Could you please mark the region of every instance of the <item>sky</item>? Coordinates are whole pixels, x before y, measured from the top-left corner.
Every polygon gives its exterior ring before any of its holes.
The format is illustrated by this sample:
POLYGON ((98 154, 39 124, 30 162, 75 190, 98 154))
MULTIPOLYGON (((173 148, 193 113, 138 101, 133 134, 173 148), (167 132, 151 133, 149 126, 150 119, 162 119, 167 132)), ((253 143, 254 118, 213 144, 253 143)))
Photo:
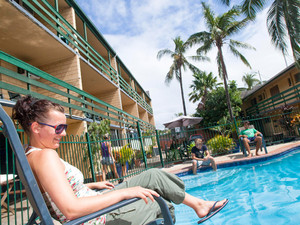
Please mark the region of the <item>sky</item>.
MULTIPOLYGON (((164 129, 163 124, 175 118, 175 114, 183 111, 179 82, 174 79, 169 85, 165 85, 165 77, 172 63, 172 59, 166 56, 158 60, 157 56, 158 50, 167 49, 174 51, 175 47, 173 39, 179 35, 184 42, 194 33, 207 30, 205 24, 202 13, 201 0, 191 0, 185 1, 177 0, 76 0, 77 3, 94 24, 145 91, 149 91, 155 120, 156 129, 164 129)), ((245 87, 242 78, 245 73, 258 72, 262 81, 268 80, 287 67, 282 53, 271 44, 271 39, 267 31, 266 18, 268 6, 258 14, 257 19, 236 35, 232 39, 244 42, 252 46, 257 50, 241 49, 240 52, 246 57, 252 68, 250 69, 228 51, 227 46, 223 46, 223 51, 229 79, 237 81, 238 87, 245 87)), ((188 94, 192 91, 190 87, 193 79, 191 71, 184 71, 183 78, 184 94, 188 116, 194 114, 198 103, 188 102, 188 94)), ((217 49, 213 49, 206 55, 210 58, 210 62, 195 62, 189 59, 191 63, 207 73, 212 72, 214 76, 218 77, 216 59, 217 49)), ((206 1, 217 16, 229 10, 229 8, 214 0, 206 1)), ((289 54, 286 58, 288 66, 294 61, 290 49, 289 54)), ((185 56, 194 56, 196 47, 187 52, 185 56)))

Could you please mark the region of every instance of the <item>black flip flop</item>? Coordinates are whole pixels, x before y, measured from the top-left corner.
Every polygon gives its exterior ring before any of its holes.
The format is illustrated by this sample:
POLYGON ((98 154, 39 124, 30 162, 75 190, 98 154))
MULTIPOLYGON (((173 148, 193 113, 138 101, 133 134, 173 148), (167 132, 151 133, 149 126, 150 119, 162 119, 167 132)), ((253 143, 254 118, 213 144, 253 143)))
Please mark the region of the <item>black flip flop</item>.
POLYGON ((226 200, 222 206, 215 210, 215 208, 216 204, 220 201, 216 201, 212 207, 211 208, 208 214, 202 219, 198 221, 198 224, 202 223, 209 219, 220 211, 226 206, 229 201, 227 198, 226 200))

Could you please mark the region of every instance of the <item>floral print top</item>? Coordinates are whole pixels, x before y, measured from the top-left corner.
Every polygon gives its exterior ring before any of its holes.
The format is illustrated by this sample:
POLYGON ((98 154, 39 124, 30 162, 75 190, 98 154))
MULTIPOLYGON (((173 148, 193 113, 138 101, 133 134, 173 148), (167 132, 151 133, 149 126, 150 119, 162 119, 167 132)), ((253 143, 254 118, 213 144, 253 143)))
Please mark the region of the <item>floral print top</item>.
MULTIPOLYGON (((84 179, 83 175, 80 170, 61 159, 65 166, 65 174, 68 181, 73 190, 74 193, 78 198, 83 197, 99 195, 101 193, 91 190, 93 189, 88 188, 84 183, 84 179)), ((51 198, 47 192, 44 192, 43 195, 44 198, 47 206, 52 217, 62 223, 68 222, 68 221, 55 204, 51 199, 51 198)), ((106 222, 106 215, 103 215, 84 223, 84 225, 94 224, 96 225, 105 224, 106 222)), ((32 152, 32 151, 41 150, 43 150, 39 148, 32 147, 31 146, 29 151, 27 151, 26 155, 32 152)))

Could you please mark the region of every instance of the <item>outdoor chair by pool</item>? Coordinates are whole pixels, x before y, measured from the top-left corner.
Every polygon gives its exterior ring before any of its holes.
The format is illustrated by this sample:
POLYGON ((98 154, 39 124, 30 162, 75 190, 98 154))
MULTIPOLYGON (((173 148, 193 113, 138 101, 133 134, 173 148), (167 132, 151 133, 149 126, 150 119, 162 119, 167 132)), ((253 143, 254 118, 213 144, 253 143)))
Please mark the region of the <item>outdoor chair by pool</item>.
MULTIPOLYGON (((245 138, 241 137, 240 140, 241 143, 240 144, 241 150, 245 156, 247 156, 247 152, 245 147, 243 143, 243 139, 245 138)), ((263 151, 263 147, 264 149, 266 154, 268 153, 267 151, 266 144, 264 139, 263 134, 259 135, 262 137, 262 144, 260 149, 262 150, 260 151, 263 151)), ((239 133, 242 133, 240 132, 246 128, 243 127, 239 127, 239 133)), ((254 139, 253 141, 249 142, 249 145, 253 145, 253 144, 255 145, 254 139)), ((249 129, 254 128, 254 127, 255 126, 251 125, 250 124, 249 129)))
MULTIPOLYGON (((37 224, 36 219, 39 217, 40 224, 48 225, 52 225, 54 224, 47 207, 45 202, 40 191, 37 183, 25 155, 25 152, 15 128, 14 124, 10 118, 6 113, 0 103, 0 119, 4 125, 2 126, 4 135, 8 138, 11 147, 15 155, 16 163, 19 177, 22 183, 25 187, 27 196, 34 211, 29 220, 27 224, 29 225, 33 224, 37 224)), ((140 199, 138 198, 132 198, 134 199, 125 200, 99 211, 73 220, 64 224, 80 224, 99 216, 110 212, 121 207, 132 203, 140 199)), ((152 222, 148 223, 149 225, 166 224, 173 225, 172 217, 171 216, 167 205, 164 200, 160 197, 158 198, 154 196, 155 199, 158 203, 162 211, 163 219, 158 219, 152 222)))

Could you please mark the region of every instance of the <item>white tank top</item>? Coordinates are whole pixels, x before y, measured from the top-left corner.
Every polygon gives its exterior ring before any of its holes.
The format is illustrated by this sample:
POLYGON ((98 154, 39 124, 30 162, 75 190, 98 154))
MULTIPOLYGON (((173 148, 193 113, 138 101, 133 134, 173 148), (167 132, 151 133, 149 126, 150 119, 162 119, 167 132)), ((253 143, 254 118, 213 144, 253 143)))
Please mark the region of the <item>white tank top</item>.
MULTIPOLYGON (((78 198, 83 197, 99 195, 101 193, 99 192, 93 191, 93 190, 87 187, 84 183, 84 179, 83 175, 80 170, 61 159, 60 160, 64 163, 65 167, 65 174, 68 181, 73 190, 74 193, 78 198)), ((43 195, 45 201, 51 215, 54 218, 62 223, 68 222, 68 221, 55 204, 47 192, 44 192, 43 195)), ((94 224, 98 225, 105 224, 106 222, 106 214, 101 216, 93 219, 83 224, 94 224)), ((35 151, 40 151, 43 149, 30 146, 24 149, 29 149, 25 154, 25 155, 29 155, 31 153, 35 151)))

